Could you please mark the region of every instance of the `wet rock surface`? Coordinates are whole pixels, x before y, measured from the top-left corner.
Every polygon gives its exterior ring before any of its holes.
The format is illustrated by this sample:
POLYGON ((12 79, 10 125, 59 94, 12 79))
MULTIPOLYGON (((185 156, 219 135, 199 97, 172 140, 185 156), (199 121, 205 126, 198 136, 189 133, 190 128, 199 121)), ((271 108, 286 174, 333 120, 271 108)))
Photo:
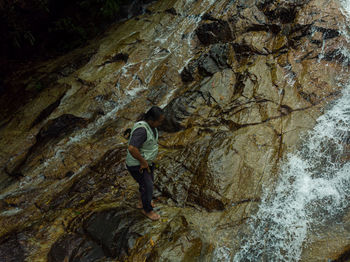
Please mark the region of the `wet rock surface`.
POLYGON ((0 257, 1 261, 7 261, 11 262, 24 261, 25 257, 25 252, 23 247, 19 240, 20 234, 12 234, 1 238, 0 243, 0 257))
POLYGON ((85 240, 77 235, 71 234, 66 236, 65 236, 58 240, 52 247, 48 255, 47 261, 57 262, 66 260, 73 261, 97 261, 102 258, 105 257, 102 248, 94 242, 90 240, 85 240))
POLYGON ((202 24, 196 29, 196 33, 198 38, 201 42, 202 44, 207 45, 223 42, 229 42, 233 40, 232 33, 228 23, 225 21, 218 20, 216 21, 202 24))
MULTIPOLYGON (((224 257, 232 257, 238 251, 249 220, 256 212, 264 189, 272 188, 278 176, 279 166, 286 154, 298 148, 301 134, 312 128, 328 102, 338 97, 341 83, 346 81, 346 72, 342 71, 349 59, 338 51, 346 42, 340 33, 339 25, 345 21, 337 3, 320 0, 306 1, 183 1, 174 1, 158 1, 149 5, 145 13, 118 23, 86 47, 55 60, 46 62, 18 73, 19 86, 35 87, 32 75, 50 85, 30 91, 31 95, 18 110, 4 110, 0 124, 0 178, 1 182, 0 255, 6 258, 14 252, 15 261, 216 261, 224 257), (152 105, 163 106, 166 113, 166 121, 160 129, 160 150, 155 173, 155 201, 162 220, 151 222, 135 208, 138 198, 138 189, 134 180, 129 176, 124 164, 127 141, 123 133, 152 105), (82 62, 70 67, 69 63, 83 57, 82 62)), ((326 249, 328 234, 326 229, 321 241, 315 236, 310 237, 323 253, 322 258, 338 259, 347 249, 348 241, 334 241, 337 252, 326 249)), ((304 253, 304 262, 316 254, 308 248, 304 253)), ((346 232, 334 225, 341 235, 346 232)))

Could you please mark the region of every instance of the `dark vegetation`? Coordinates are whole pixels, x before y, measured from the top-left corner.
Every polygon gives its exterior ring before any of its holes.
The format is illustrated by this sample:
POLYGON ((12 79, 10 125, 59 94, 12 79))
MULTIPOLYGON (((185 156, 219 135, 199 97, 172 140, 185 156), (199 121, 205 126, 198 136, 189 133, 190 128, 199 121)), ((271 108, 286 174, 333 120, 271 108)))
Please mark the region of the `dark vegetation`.
POLYGON ((2 72, 9 70, 7 64, 10 62, 19 61, 23 62, 54 57, 65 53, 84 44, 88 40, 102 32, 112 23, 142 13, 144 4, 151 2, 151 0, 45 0, 0 0, 0 33, 1 37, 0 46, 0 68, 2 72))

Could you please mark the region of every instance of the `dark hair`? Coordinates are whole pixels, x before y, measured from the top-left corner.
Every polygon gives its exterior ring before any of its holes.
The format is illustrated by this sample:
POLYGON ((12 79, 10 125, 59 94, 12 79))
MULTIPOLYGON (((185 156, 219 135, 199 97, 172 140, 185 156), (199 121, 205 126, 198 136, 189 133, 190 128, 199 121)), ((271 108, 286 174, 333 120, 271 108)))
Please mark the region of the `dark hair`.
POLYGON ((163 114, 164 116, 164 112, 160 107, 156 106, 152 106, 143 116, 143 120, 148 120, 155 121, 159 119, 163 114))

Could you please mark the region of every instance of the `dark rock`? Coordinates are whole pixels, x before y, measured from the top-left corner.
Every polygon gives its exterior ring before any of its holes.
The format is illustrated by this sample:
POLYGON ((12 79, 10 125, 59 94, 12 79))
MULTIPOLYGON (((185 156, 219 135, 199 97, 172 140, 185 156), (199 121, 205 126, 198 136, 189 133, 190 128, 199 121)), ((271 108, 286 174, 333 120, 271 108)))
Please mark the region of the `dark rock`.
POLYGON ((211 14, 206 13, 202 16, 202 20, 217 21, 219 21, 219 19, 213 17, 211 14))
POLYGON ((176 12, 175 8, 172 7, 172 8, 165 10, 165 12, 173 15, 178 15, 177 10, 176 12))
POLYGON ((105 113, 103 109, 99 108, 98 107, 94 113, 93 118, 94 119, 98 118, 97 117, 105 115, 105 113))
POLYGON ((350 260, 350 248, 346 248, 348 249, 346 250, 340 255, 339 255, 337 259, 333 260, 330 261, 333 262, 345 262, 350 260))
POLYGON ((0 202, 0 209, 3 210, 5 210, 8 206, 9 208, 9 205, 5 200, 1 199, 0 202))
POLYGON ((256 51, 252 49, 249 45, 235 43, 232 45, 234 50, 236 54, 237 59, 239 60, 240 57, 249 57, 251 55, 256 53, 256 51))
POLYGON ((225 49, 225 45, 215 44, 211 49, 208 54, 204 54, 199 58, 197 63, 198 65, 198 70, 199 74, 205 77, 206 76, 210 76, 219 71, 223 69, 228 67, 227 61, 228 57, 228 53, 226 47, 225 49))
POLYGON ((217 45, 213 45, 209 52, 209 53, 212 58, 216 63, 219 69, 221 69, 221 70, 229 67, 228 63, 229 53, 229 44, 215 44, 217 45))
POLYGON ((347 57, 342 51, 338 49, 334 49, 334 50, 328 52, 322 56, 322 60, 323 59, 327 61, 333 61, 341 63, 347 66, 350 65, 350 57, 347 57))
POLYGON ((48 254, 48 262, 61 262, 65 261, 80 262, 86 262, 95 261, 104 257, 105 257, 104 253, 101 247, 94 242, 93 241, 84 239, 84 237, 76 234, 68 234, 60 238, 51 248, 48 254))
POLYGON ((313 26, 312 29, 317 32, 322 32, 323 34, 323 39, 325 40, 334 38, 340 36, 340 32, 338 30, 334 29, 319 27, 313 26))
POLYGON ((8 122, 9 124, 11 120, 11 118, 7 118, 9 119, 5 119, 1 121, 0 122, 0 129, 1 129, 7 126, 8 122))
POLYGON ((75 262, 85 262, 98 261, 106 257, 103 250, 98 244, 93 241, 89 240, 91 241, 84 241, 80 247, 76 250, 76 252, 70 261, 75 262))
POLYGON ((37 136, 37 141, 41 141, 50 139, 54 138, 58 138, 68 134, 72 132, 77 129, 82 128, 86 126, 89 120, 69 114, 64 114, 55 119, 49 120, 47 124, 42 128, 37 136))
POLYGON ((77 230, 81 233, 67 234, 63 236, 52 246, 48 256, 48 262, 69 261, 77 262, 105 261, 110 258, 114 260, 123 261, 139 261, 139 253, 145 253, 141 255, 148 261, 182 261, 201 261, 200 256, 206 253, 207 243, 203 242, 198 232, 191 228, 190 224, 183 215, 175 216, 167 223, 156 231, 158 236, 156 245, 151 244, 153 248, 149 249, 150 239, 154 233, 151 222, 142 216, 137 212, 126 207, 120 207, 95 213, 85 220, 84 225, 77 230), (148 249, 147 254, 143 249, 148 249))
POLYGON ((104 65, 117 62, 122 61, 126 63, 128 60, 129 59, 129 55, 125 53, 119 53, 115 55, 111 58, 112 59, 106 61, 102 64, 99 66, 104 66, 104 65))
POLYGON ((185 128, 182 122, 188 118, 196 108, 199 104, 205 104, 206 102, 201 92, 187 92, 182 95, 172 100, 164 110, 166 116, 164 121, 160 129, 169 132, 176 132, 180 130, 185 128))
POLYGON ((291 23, 295 20, 297 12, 296 13, 296 8, 294 7, 287 9, 289 8, 287 8, 282 7, 277 9, 276 15, 279 19, 282 24, 291 23))
POLYGON ((293 23, 296 17, 297 13, 297 8, 303 3, 295 3, 297 2, 284 4, 275 3, 278 1, 271 0, 267 0, 265 1, 259 1, 261 2, 257 4, 257 6, 265 15, 268 19, 272 21, 276 20, 280 22, 282 24, 293 23))
POLYGON ((0 261, 7 262, 21 262, 25 261, 25 253, 24 249, 20 243, 19 240, 18 234, 13 233, 13 234, 8 235, 0 239, 0 261))
POLYGON ((68 171, 65 175, 65 177, 70 177, 75 173, 72 171, 68 171))
POLYGON ((55 243, 51 248, 48 254, 48 262, 61 262, 65 260, 65 258, 68 262, 68 259, 72 257, 72 255, 75 251, 81 244, 83 241, 83 239, 77 235, 73 234, 69 234, 62 237, 58 240, 55 243))
POLYGON ((279 2, 274 0, 262 0, 264 1, 259 1, 256 5, 265 15, 270 21, 277 21, 283 24, 293 23, 296 17, 299 8, 308 2, 309 1, 293 1, 282 3, 279 2))
POLYGON ((123 207, 115 209, 108 210, 93 214, 88 221, 84 222, 84 230, 95 242, 100 244, 103 248, 105 252, 109 257, 120 258, 128 254, 128 250, 132 247, 136 240, 140 235, 134 232, 130 232, 130 227, 135 224, 136 221, 140 219, 140 216, 138 212, 136 213, 132 210, 123 207))
MULTIPOLYGON (((16 169, 8 175, 12 176, 10 177, 15 179, 18 180, 19 180, 25 176, 23 174, 20 170, 19 172, 17 167, 16 169)), ((21 165, 20 167, 22 167, 21 165)))
POLYGON ((126 63, 128 61, 129 55, 125 53, 119 53, 117 54, 111 58, 110 62, 109 60, 110 63, 115 62, 122 61, 126 63))
POLYGON ((189 82, 193 81, 196 77, 197 72, 203 77, 210 76, 217 72, 230 67, 228 63, 229 51, 229 44, 214 44, 208 53, 203 54, 196 60, 192 60, 189 64, 181 73, 181 77, 183 82, 189 82))
POLYGON ((229 25, 226 21, 219 20, 221 21, 217 21, 209 23, 205 23, 199 26, 195 31, 199 40, 200 40, 202 44, 207 45, 223 42, 229 42, 233 40, 233 36, 229 25))
POLYGON ((109 176, 113 176, 120 175, 124 170, 125 172, 125 168, 123 164, 125 159, 126 153, 126 148, 124 147, 117 148, 113 149, 106 152, 97 163, 92 166, 91 169, 96 172, 102 174, 108 174, 109 176))
POLYGON ((274 24, 269 25, 267 26, 270 31, 275 34, 278 34, 281 30, 281 26, 274 24))
POLYGON ((74 60, 70 61, 64 66, 67 67, 67 66, 73 69, 74 71, 77 70, 88 63, 93 56, 97 53, 97 51, 94 47, 93 49, 86 53, 81 54, 83 55, 78 55, 74 57, 74 60))
POLYGON ((282 115, 287 115, 293 112, 293 109, 287 105, 281 105, 280 107, 280 111, 282 115))
POLYGON ((187 82, 192 82, 194 79, 193 75, 194 71, 195 70, 191 70, 194 68, 187 66, 189 67, 184 68, 182 72, 181 73, 181 77, 182 81, 186 83, 187 82))
POLYGON ((262 31, 271 32, 275 34, 278 34, 281 30, 281 26, 276 24, 254 24, 252 25, 245 30, 248 32, 255 31, 257 32, 262 31))
POLYGON ((304 37, 309 36, 311 33, 312 32, 312 28, 311 24, 304 25, 296 24, 290 28, 290 31, 288 36, 289 40, 288 43, 289 47, 293 48, 297 46, 299 41, 300 40, 304 37))
POLYGON ((198 67, 200 75, 204 76, 210 76, 219 71, 219 69, 217 65, 213 59, 207 54, 204 55, 199 58, 198 63, 198 67))
POLYGON ((33 122, 31 125, 31 129, 33 127, 48 117, 59 105, 61 101, 65 94, 64 94, 60 96, 55 102, 51 104, 42 111, 33 122))

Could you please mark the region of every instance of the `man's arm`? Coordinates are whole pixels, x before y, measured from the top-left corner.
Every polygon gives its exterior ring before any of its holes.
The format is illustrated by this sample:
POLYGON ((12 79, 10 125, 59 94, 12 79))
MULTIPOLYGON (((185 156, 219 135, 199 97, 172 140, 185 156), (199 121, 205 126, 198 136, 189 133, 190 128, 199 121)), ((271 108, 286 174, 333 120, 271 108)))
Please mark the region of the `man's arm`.
POLYGON ((138 148, 134 146, 130 145, 129 144, 128 149, 131 155, 141 163, 141 168, 139 169, 145 169, 147 168, 150 173, 150 167, 149 169, 148 163, 142 156, 138 148))
POLYGON ((147 136, 146 129, 142 127, 138 128, 133 132, 133 133, 129 143, 128 150, 133 157, 139 161, 141 165, 140 172, 142 172, 142 169, 147 169, 150 173, 150 170, 147 162, 142 156, 139 149, 142 145, 147 139, 147 136))

